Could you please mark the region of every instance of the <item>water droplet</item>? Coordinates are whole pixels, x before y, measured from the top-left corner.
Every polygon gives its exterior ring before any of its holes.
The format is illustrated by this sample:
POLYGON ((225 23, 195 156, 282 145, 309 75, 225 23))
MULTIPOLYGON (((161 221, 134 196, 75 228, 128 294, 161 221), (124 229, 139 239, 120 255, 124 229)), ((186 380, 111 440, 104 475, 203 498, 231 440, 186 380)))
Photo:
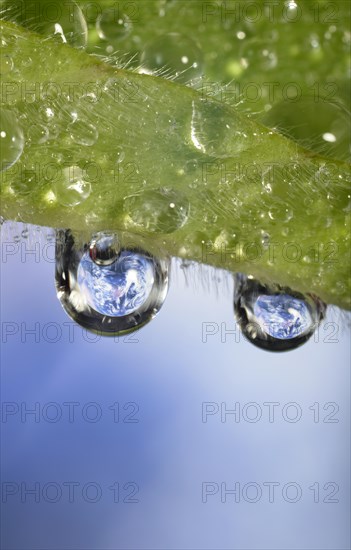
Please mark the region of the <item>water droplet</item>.
MULTIPOLYGON (((236 122, 233 118, 233 111, 229 106, 211 101, 194 100, 192 103, 192 112, 190 126, 190 140, 193 147, 203 153, 219 158, 226 158, 231 157, 248 148, 248 138, 252 133, 252 125, 248 119, 244 126, 242 121, 240 121, 241 131, 238 131, 236 122)), ((257 142, 261 139, 257 137, 257 142)))
POLYGON ((255 38, 249 40, 243 41, 242 46, 239 51, 239 56, 243 61, 242 65, 245 69, 249 68, 254 71, 268 71, 273 69, 277 66, 278 60, 276 52, 270 48, 268 41, 255 38))
POLYGON ((74 166, 66 167, 62 170, 61 176, 55 186, 55 194, 60 204, 70 207, 77 206, 88 198, 91 192, 91 183, 87 179, 86 175, 82 169, 78 166, 72 165, 74 166))
POLYGON ((33 62, 31 57, 27 56, 26 58, 21 61, 24 67, 28 67, 32 65, 33 62))
POLYGON ((177 81, 185 83, 199 79, 203 72, 203 56, 201 51, 192 38, 183 35, 179 33, 169 33, 164 35, 159 36, 154 40, 146 44, 145 48, 141 56, 141 64, 144 72, 148 72, 153 73, 159 71, 163 72, 168 75, 174 77, 177 81))
POLYGON ((1 55, 0 60, 0 73, 2 76, 7 74, 13 70, 14 64, 12 58, 8 55, 1 55))
POLYGON ((96 127, 92 124, 83 121, 78 119, 69 125, 69 131, 71 139, 77 144, 87 146, 91 146, 95 144, 98 138, 98 131, 96 127))
POLYGON ((132 29, 132 23, 128 16, 124 14, 120 14, 118 9, 112 8, 104 10, 97 19, 96 26, 99 37, 103 40, 114 41, 120 41, 126 38, 130 33, 132 29))
POLYGON ((46 142, 49 138, 50 137, 50 133, 48 127, 45 126, 40 124, 34 124, 28 128, 27 137, 28 140, 34 144, 42 144, 46 142))
POLYGON ((350 160, 351 140, 351 114, 340 102, 324 100, 322 97, 304 96, 298 102, 284 101, 275 104, 263 117, 261 122, 270 127, 274 127, 279 131, 308 149, 328 157, 344 160, 350 160))
POLYGON ((116 149, 116 159, 117 164, 119 164, 123 162, 125 158, 125 153, 121 146, 118 146, 116 149))
POLYGON ((0 115, 0 139, 1 161, 0 171, 4 171, 14 165, 21 155, 23 151, 25 142, 23 132, 19 124, 16 116, 13 112, 3 109, 2 108, 0 115))
POLYGON ((93 262, 101 266, 105 265, 109 265, 115 262, 120 252, 121 247, 118 239, 116 233, 105 233, 101 232, 92 237, 89 247, 89 255, 93 262))
POLYGON ((313 295, 303 295, 288 288, 283 288, 278 285, 264 285, 255 279, 239 273, 235 275, 234 308, 237 321, 243 333, 248 340, 257 346, 270 351, 286 351, 296 348, 308 340, 324 317, 326 307, 324 303, 313 295))
POLYGON ((28 228, 24 228, 26 229, 23 229, 21 234, 23 239, 27 239, 29 235, 29 231, 28 228))
POLYGON ((180 192, 167 189, 151 189, 139 193, 131 195, 125 198, 123 204, 123 209, 126 216, 126 225, 133 227, 139 227, 148 232, 153 233, 171 233, 182 227, 187 221, 189 214, 189 202, 180 192))
POLYGON ((263 231, 261 231, 261 242, 264 249, 268 249, 270 244, 270 236, 267 232, 263 231))
POLYGON ((3 0, 1 8, 6 19, 32 30, 44 36, 59 42, 67 43, 72 46, 78 48, 83 48, 87 45, 88 29, 85 18, 81 9, 75 1, 72 1, 66 6, 44 0, 37 0, 29 3, 28 9, 25 9, 21 2, 13 2, 13 0, 3 0))
POLYGON ((146 252, 139 249, 119 247, 116 255, 118 237, 104 232, 94 235, 92 242, 79 245, 75 243, 75 239, 70 231, 59 231, 56 240, 56 283, 57 293, 63 307, 70 317, 87 329, 100 334, 115 335, 131 332, 140 328, 150 321, 158 312, 164 302, 168 288, 169 260, 158 259, 146 252), (108 251, 108 245, 112 244, 112 252, 108 251), (95 260, 103 259, 103 264, 95 260), (109 261, 104 262, 109 255, 109 261), (91 250, 96 250, 92 255, 91 250))

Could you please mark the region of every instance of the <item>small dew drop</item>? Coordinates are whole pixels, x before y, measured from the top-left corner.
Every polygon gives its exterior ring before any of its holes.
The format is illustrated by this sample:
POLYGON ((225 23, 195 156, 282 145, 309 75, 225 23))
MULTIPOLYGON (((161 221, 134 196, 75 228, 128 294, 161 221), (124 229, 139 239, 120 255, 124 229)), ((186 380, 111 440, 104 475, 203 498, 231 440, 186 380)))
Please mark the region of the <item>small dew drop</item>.
POLYGON ((22 154, 23 153, 25 141, 22 129, 15 114, 11 111, 4 109, 2 109, 0 113, 0 136, 1 158, 1 162, 0 171, 5 171, 16 163, 22 154))
POLYGON ((203 56, 200 49, 191 37, 186 36, 179 33, 170 33, 159 36, 147 44, 141 55, 141 64, 144 72, 151 73, 162 71, 166 74, 177 77, 174 80, 188 84, 199 79, 203 72, 203 56))
POLYGON ((94 125, 78 119, 76 115, 74 122, 69 125, 69 130, 70 136, 73 142, 80 145, 89 146, 93 146, 96 142, 98 138, 98 130, 94 125))
POLYGON ((28 128, 27 137, 28 141, 29 141, 34 144, 42 144, 46 142, 49 138, 50 137, 50 133, 48 127, 45 126, 40 124, 34 124, 28 128))
POLYGON ((144 191, 137 194, 131 195, 125 198, 123 204, 123 208, 126 218, 126 225, 129 227, 139 227, 148 232, 153 233, 171 233, 182 227, 187 221, 189 214, 189 204, 187 199, 179 192, 164 188, 144 191))
POLYGON ((86 178, 84 171, 78 166, 73 165, 69 167, 65 167, 62 172, 62 176, 56 184, 55 189, 55 193, 60 204, 69 207, 77 206, 83 202, 90 196, 91 190, 91 183, 86 178))
POLYGON ((96 29, 101 40, 106 40, 111 42, 124 40, 130 33, 133 27, 132 23, 129 17, 125 14, 119 15, 119 10, 115 8, 108 8, 103 11, 96 20, 96 29))
POLYGON ((12 58, 8 55, 1 55, 0 60, 0 74, 1 76, 5 75, 9 73, 13 70, 14 66, 14 63, 12 58))

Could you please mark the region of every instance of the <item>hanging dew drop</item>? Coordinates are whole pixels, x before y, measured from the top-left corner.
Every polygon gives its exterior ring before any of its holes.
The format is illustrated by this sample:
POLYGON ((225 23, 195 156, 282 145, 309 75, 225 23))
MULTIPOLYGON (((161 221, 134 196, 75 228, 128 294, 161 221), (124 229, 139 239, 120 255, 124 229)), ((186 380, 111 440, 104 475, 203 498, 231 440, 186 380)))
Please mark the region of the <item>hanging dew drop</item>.
POLYGON ((23 132, 18 122, 16 115, 11 111, 2 109, 0 115, 0 171, 5 171, 16 163, 22 154, 23 152, 25 142, 23 132))
POLYGON ((315 296, 309 295, 304 296, 287 288, 283 288, 278 285, 263 285, 254 278, 239 273, 235 275, 234 304, 234 309, 237 321, 245 337, 253 344, 269 351, 285 351, 293 349, 305 343, 312 335, 324 317, 326 308, 325 304, 315 296))
POLYGON ((159 259, 139 249, 120 247, 118 236, 110 233, 102 232, 94 235, 90 243, 76 245, 75 240, 70 231, 58 231, 56 241, 56 283, 57 293, 63 307, 70 317, 85 328, 99 334, 114 335, 132 332, 149 322, 157 314, 165 300, 168 288, 169 260, 159 259))

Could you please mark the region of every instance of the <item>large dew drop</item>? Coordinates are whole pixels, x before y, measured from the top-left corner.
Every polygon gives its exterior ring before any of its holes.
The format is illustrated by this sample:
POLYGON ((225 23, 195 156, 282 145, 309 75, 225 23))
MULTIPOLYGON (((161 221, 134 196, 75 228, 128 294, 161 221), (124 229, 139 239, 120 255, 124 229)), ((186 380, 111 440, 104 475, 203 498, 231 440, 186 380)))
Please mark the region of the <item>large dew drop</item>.
POLYGON ((11 111, 2 109, 0 113, 0 171, 4 171, 14 165, 20 157, 23 151, 25 142, 23 132, 18 122, 16 115, 11 111))
POLYGON ((201 51, 192 38, 183 35, 179 33, 169 33, 158 37, 146 45, 141 57, 141 63, 143 71, 153 73, 160 71, 166 75, 173 77, 178 81, 184 83, 190 83, 199 79, 203 72, 203 56, 201 51))
MULTIPOLYGON (((252 128, 250 122, 247 120, 244 126, 244 119, 240 120, 240 126, 233 117, 233 112, 228 105, 212 101, 205 98, 201 98, 193 101, 189 132, 189 145, 202 153, 218 158, 227 158, 236 155, 240 152, 248 148, 252 134, 252 128), (236 129, 239 125, 241 130, 236 129)), ((256 143, 259 143, 260 136, 255 134, 256 143)))
POLYGON ((277 285, 263 285, 258 281, 240 273, 235 275, 234 308, 237 321, 245 337, 256 346, 271 351, 286 351, 298 347, 310 338, 324 317, 326 307, 323 302, 313 295, 303 295, 286 288, 282 288, 277 285))
POLYGON ((146 252, 139 249, 120 247, 117 234, 101 232, 94 235, 90 242, 77 246, 70 231, 59 231, 57 235, 56 248, 56 284, 58 296, 63 307, 70 317, 87 329, 100 334, 115 335, 132 332, 149 322, 158 312, 164 302, 168 288, 169 260, 158 259, 146 252))
POLYGON ((28 28, 50 39, 53 39, 59 43, 66 43, 75 48, 85 48, 88 40, 88 27, 83 13, 81 9, 75 1, 65 2, 47 2, 47 0, 27 0, 24 2, 13 2, 13 0, 4 0, 1 7, 3 16, 6 19, 28 28))

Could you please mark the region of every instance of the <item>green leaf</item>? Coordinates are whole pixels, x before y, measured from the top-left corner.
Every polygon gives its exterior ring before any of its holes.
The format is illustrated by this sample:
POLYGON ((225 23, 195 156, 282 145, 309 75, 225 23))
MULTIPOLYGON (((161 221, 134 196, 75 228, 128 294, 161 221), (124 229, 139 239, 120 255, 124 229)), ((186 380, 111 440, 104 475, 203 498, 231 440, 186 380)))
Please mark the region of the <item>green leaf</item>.
POLYGON ((90 233, 97 230, 119 230, 135 243, 155 253, 161 253, 206 263, 232 271, 244 271, 264 281, 273 281, 299 291, 315 293, 325 301, 350 308, 349 263, 350 168, 347 163, 322 157, 301 148, 298 144, 246 117, 227 104, 219 102, 186 86, 161 78, 115 68, 93 56, 52 39, 46 39, 4 20, 1 24, 2 55, 1 130, 5 135, 1 140, 1 213, 6 218, 90 233))

